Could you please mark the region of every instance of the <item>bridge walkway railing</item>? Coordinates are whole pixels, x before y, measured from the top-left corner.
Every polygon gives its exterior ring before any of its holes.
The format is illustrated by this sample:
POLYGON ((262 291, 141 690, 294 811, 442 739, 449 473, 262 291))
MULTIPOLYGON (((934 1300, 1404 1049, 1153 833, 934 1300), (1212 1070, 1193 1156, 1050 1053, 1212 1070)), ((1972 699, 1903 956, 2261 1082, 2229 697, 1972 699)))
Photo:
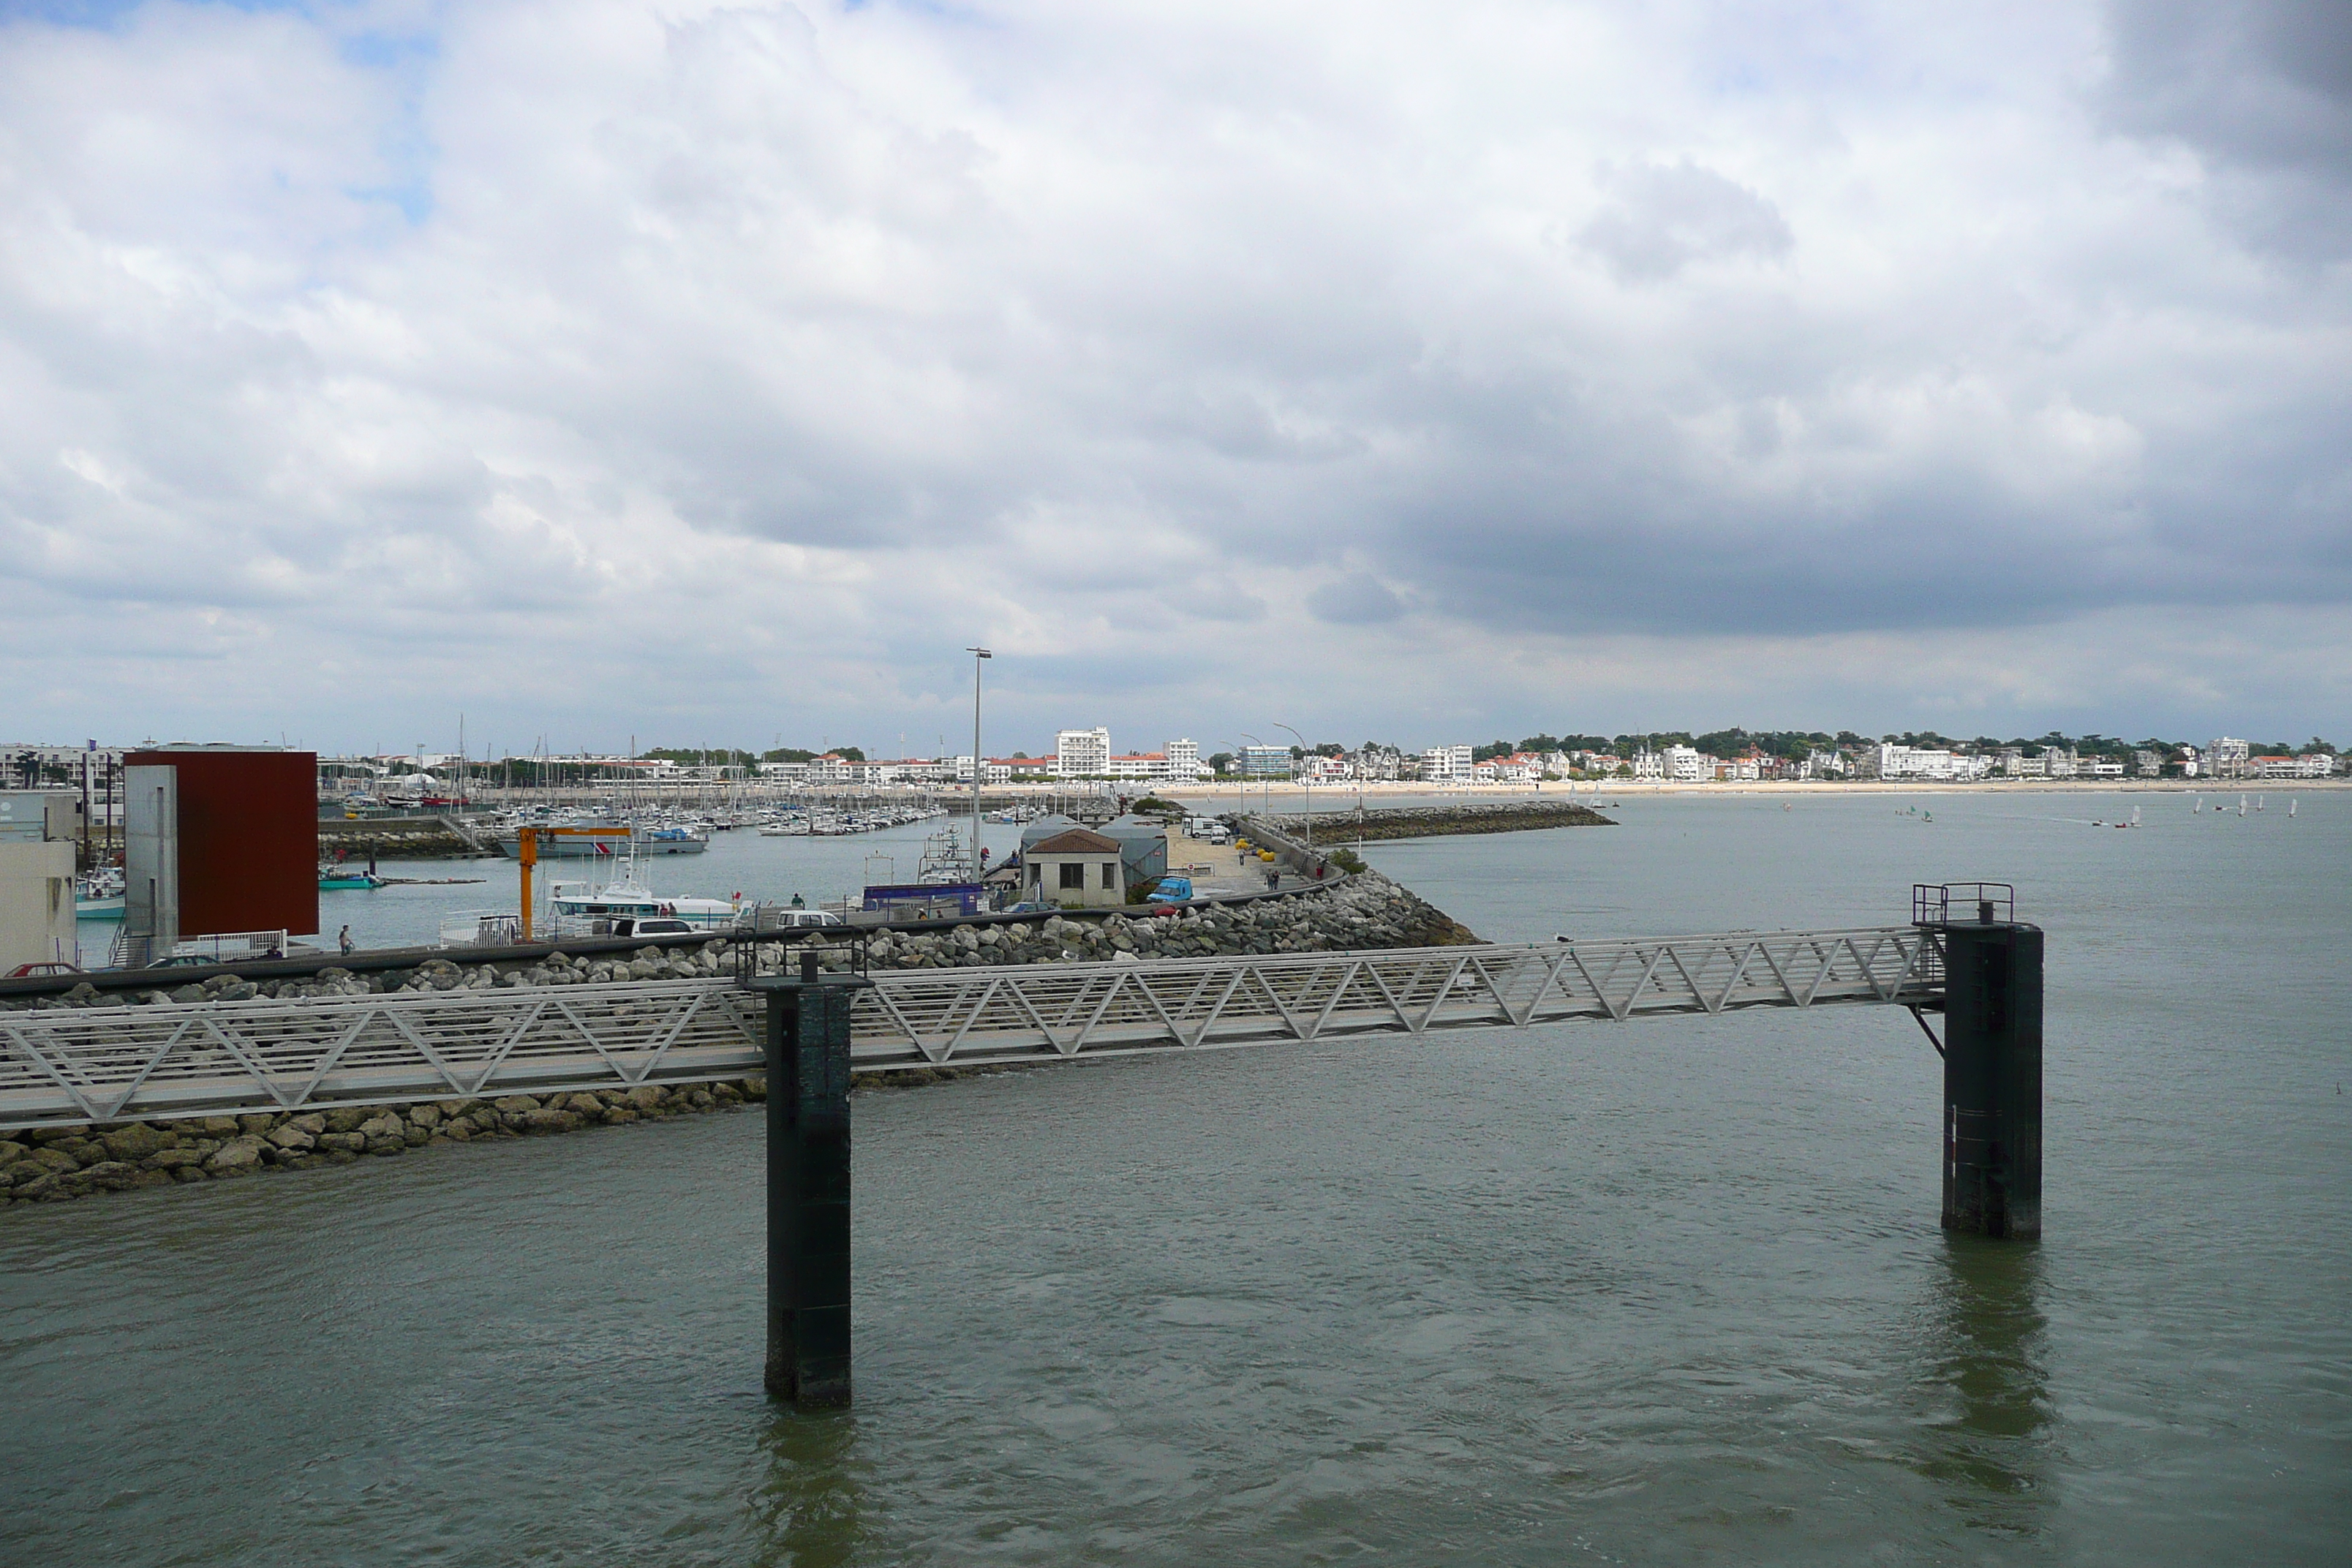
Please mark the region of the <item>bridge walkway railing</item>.
MULTIPOLYGON (((857 997, 853 1020, 852 1066, 868 1071, 1363 1037, 1838 1004, 1918 1005, 1932 1000, 1937 978, 1929 934, 1909 926, 1799 932, 1737 932, 1667 938, 879 972, 857 997)), ((702 1081, 762 1070, 760 1002, 722 979, 0 1013, 0 1127, 212 1115, 702 1081)))

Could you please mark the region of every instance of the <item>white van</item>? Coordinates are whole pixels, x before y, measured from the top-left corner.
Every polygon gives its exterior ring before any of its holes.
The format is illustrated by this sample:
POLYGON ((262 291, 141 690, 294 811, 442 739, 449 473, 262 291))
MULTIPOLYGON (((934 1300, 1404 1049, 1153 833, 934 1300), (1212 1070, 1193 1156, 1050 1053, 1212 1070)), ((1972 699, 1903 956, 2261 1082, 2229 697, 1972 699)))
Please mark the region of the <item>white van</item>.
POLYGON ((1216 845, 1223 845, 1230 841, 1230 831, 1224 824, 1215 819, 1195 817, 1187 821, 1185 831, 1192 838, 1216 845))

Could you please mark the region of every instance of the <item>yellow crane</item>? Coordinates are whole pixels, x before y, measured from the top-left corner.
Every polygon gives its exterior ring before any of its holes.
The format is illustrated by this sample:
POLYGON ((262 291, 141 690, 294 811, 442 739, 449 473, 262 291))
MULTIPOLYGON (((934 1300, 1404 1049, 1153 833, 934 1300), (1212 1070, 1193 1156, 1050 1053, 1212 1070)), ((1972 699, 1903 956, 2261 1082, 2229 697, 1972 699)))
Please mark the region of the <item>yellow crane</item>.
POLYGON ((518 859, 520 874, 520 941, 527 944, 533 941, 533 872, 538 861, 539 840, 543 837, 630 837, 634 830, 628 827, 547 827, 523 826, 518 833, 518 859))

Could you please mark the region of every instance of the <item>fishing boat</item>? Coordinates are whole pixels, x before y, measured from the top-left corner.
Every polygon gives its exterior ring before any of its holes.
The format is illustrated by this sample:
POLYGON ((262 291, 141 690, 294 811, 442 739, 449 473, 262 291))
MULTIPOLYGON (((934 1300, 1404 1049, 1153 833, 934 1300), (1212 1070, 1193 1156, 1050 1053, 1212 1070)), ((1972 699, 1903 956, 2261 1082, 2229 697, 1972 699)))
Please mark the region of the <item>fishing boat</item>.
POLYGON ((77 920, 118 921, 124 918, 126 896, 125 874, 121 868, 103 867, 77 878, 75 888, 75 912, 77 920))
POLYGON ((732 927, 744 906, 740 893, 729 900, 656 894, 639 879, 633 859, 624 859, 614 879, 600 885, 588 881, 556 881, 551 886, 550 905, 560 929, 586 922, 592 935, 596 922, 616 919, 672 918, 701 930, 732 927))
MULTIPOLYGON (((541 860, 560 858, 610 859, 618 854, 665 855, 705 853, 710 839, 681 827, 659 827, 648 829, 631 828, 629 840, 617 850, 618 834, 611 837, 541 835, 538 839, 537 856, 541 860)), ((508 828, 495 841, 500 854, 509 858, 520 858, 520 831, 508 828)), ((627 825, 610 821, 596 823, 582 822, 562 825, 616 829, 627 825)))

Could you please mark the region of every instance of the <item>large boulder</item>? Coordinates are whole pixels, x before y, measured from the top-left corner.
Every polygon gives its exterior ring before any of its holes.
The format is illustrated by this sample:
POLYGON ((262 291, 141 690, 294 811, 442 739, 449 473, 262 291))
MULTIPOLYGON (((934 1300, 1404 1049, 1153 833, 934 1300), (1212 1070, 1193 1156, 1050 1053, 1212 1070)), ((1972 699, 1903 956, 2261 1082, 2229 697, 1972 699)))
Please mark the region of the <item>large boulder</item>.
POLYGON ((260 1166, 262 1143, 259 1138, 240 1136, 230 1140, 212 1154, 205 1162, 205 1168, 216 1176, 240 1176, 251 1173, 260 1166))
POLYGON ((20 1182, 33 1179, 26 1173, 35 1171, 59 1173, 79 1170, 81 1163, 74 1154, 60 1147, 52 1145, 35 1149, 15 1163, 10 1169, 16 1179, 20 1182))
POLYGON ((81 1174, 93 1189, 110 1191, 125 1190, 137 1184, 141 1173, 137 1163, 113 1159, 85 1168, 81 1174))
POLYGON ((177 1142, 176 1135, 163 1132, 144 1124, 134 1124, 105 1133, 101 1140, 108 1152, 118 1161, 138 1162, 167 1146, 177 1142))

